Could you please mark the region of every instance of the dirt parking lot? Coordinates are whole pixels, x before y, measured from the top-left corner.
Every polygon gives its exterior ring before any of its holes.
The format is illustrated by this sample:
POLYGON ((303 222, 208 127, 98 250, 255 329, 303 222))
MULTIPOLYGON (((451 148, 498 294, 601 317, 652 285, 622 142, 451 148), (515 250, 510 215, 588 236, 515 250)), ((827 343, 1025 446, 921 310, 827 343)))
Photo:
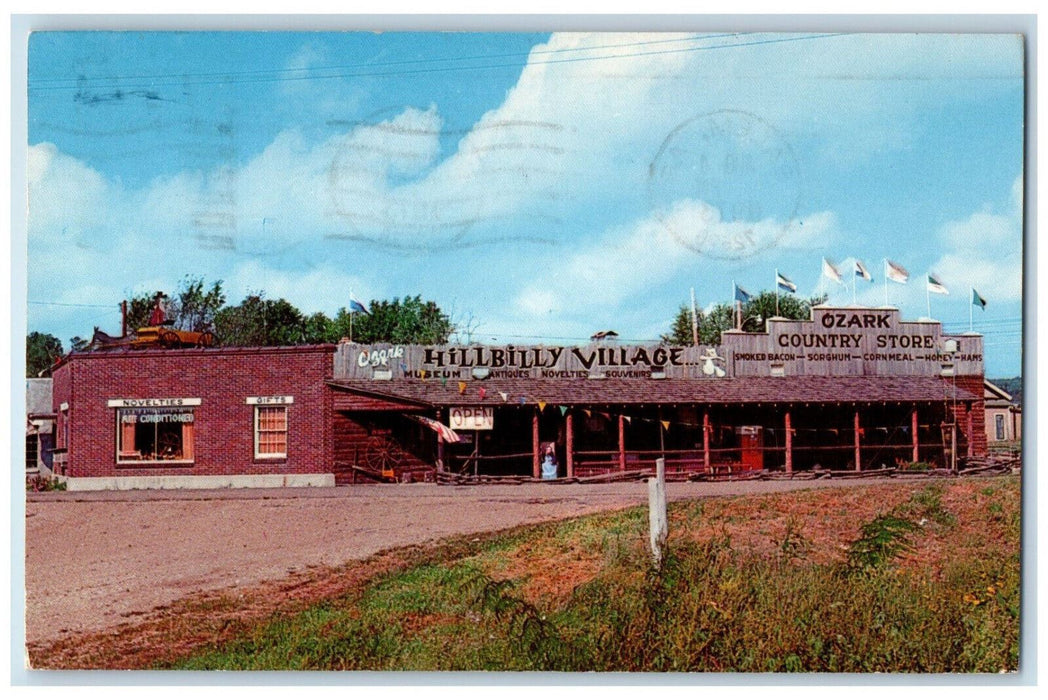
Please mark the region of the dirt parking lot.
MULTIPOLYGON (((104 629, 133 619, 193 593, 246 586, 279 579, 312 566, 337 566, 394 547, 423 543, 455 535, 488 531, 646 503, 648 489, 643 482, 595 485, 532 484, 513 486, 374 485, 316 489, 189 491, 155 491, 31 494, 26 505, 26 626, 28 643, 53 641, 71 634, 104 629)), ((868 480, 672 483, 667 486, 669 500, 840 486, 855 486, 868 480)))

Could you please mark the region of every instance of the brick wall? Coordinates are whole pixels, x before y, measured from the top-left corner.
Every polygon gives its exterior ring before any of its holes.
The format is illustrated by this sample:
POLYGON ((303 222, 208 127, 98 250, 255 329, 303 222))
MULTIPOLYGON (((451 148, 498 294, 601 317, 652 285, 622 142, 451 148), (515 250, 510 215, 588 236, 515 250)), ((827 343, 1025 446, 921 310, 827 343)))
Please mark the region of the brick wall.
POLYGON ((74 355, 54 372, 54 410, 63 402, 69 402, 70 438, 67 475, 74 477, 173 475, 299 474, 331 472, 333 447, 331 390, 323 382, 332 375, 333 346, 307 346, 291 348, 235 348, 133 351, 74 355), (116 464, 117 432, 116 409, 107 406, 109 399, 198 398, 202 401, 194 410, 194 459, 191 464, 116 464), (256 459, 254 455, 254 406, 245 403, 248 396, 293 396, 293 403, 288 406, 288 457, 279 459, 256 459))

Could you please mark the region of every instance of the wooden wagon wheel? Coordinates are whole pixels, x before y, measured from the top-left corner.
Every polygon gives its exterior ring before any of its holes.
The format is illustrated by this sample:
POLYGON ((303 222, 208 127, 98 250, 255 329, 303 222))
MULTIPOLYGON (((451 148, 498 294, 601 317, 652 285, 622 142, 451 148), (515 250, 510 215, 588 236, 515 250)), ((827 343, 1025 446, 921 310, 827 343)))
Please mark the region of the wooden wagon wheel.
POLYGON ((179 335, 173 331, 165 331, 160 333, 158 340, 163 347, 170 349, 179 347, 181 343, 179 335))
POLYGON ((173 459, 177 459, 181 458, 181 441, 179 437, 173 434, 160 434, 157 443, 157 456, 161 458, 173 459))
POLYGON ((403 451, 390 436, 376 436, 371 438, 364 452, 364 460, 367 467, 373 471, 382 473, 391 477, 395 472, 395 468, 401 465, 404 459, 403 451))
POLYGON ((197 344, 198 347, 204 348, 213 346, 215 342, 215 338, 214 334, 209 331, 201 334, 198 339, 197 344))

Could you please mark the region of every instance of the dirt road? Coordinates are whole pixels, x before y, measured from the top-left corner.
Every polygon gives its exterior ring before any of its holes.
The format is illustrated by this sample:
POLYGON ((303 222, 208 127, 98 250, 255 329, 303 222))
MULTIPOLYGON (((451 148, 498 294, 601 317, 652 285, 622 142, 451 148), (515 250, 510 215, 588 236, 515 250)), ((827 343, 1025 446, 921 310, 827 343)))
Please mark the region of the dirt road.
MULTIPOLYGON (((53 641, 73 633, 103 629, 129 620, 195 592, 239 587, 282 578, 310 566, 337 566, 389 548, 646 503, 647 486, 641 482, 596 485, 440 486, 430 484, 357 486, 322 489, 187 491, 155 491, 31 494, 26 505, 26 592, 27 642, 53 641)), ((857 485, 874 480, 823 480, 784 482, 671 483, 667 487, 669 500, 857 485)))

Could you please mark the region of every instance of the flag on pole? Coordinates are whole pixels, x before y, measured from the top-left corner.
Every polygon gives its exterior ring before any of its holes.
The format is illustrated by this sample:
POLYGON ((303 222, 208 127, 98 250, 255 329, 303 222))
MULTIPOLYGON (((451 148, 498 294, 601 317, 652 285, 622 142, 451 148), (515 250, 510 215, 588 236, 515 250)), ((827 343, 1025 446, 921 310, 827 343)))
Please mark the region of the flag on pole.
POLYGON ((907 270, 899 264, 895 263, 890 260, 886 260, 886 269, 885 273, 888 280, 903 284, 908 281, 909 274, 907 270))
POLYGON ((796 284, 791 281, 780 273, 776 272, 776 283, 779 288, 789 292, 796 293, 797 288, 796 284))
POLYGON ((855 275, 864 279, 868 281, 872 282, 873 280, 872 276, 864 265, 860 260, 856 259, 855 262, 855 275))
POLYGON ((455 431, 449 427, 433 419, 423 416, 413 416, 416 420, 438 433, 443 440, 449 443, 458 443, 461 439, 455 431))
POLYGON ((355 298, 351 292, 350 297, 349 307, 350 311, 363 313, 366 315, 370 315, 370 313, 367 309, 364 304, 355 298))
POLYGON ((822 271, 823 275, 839 284, 844 284, 842 276, 839 270, 827 259, 823 257, 822 266, 822 271))
POLYGON ((749 301, 751 295, 737 284, 734 284, 734 298, 736 301, 745 302, 749 301))
POLYGON ((929 273, 927 281, 927 288, 930 292, 939 294, 948 295, 949 293, 948 289, 944 286, 937 276, 929 273))
POLYGON ((986 300, 972 287, 972 305, 978 306, 984 310, 987 304, 986 300))

